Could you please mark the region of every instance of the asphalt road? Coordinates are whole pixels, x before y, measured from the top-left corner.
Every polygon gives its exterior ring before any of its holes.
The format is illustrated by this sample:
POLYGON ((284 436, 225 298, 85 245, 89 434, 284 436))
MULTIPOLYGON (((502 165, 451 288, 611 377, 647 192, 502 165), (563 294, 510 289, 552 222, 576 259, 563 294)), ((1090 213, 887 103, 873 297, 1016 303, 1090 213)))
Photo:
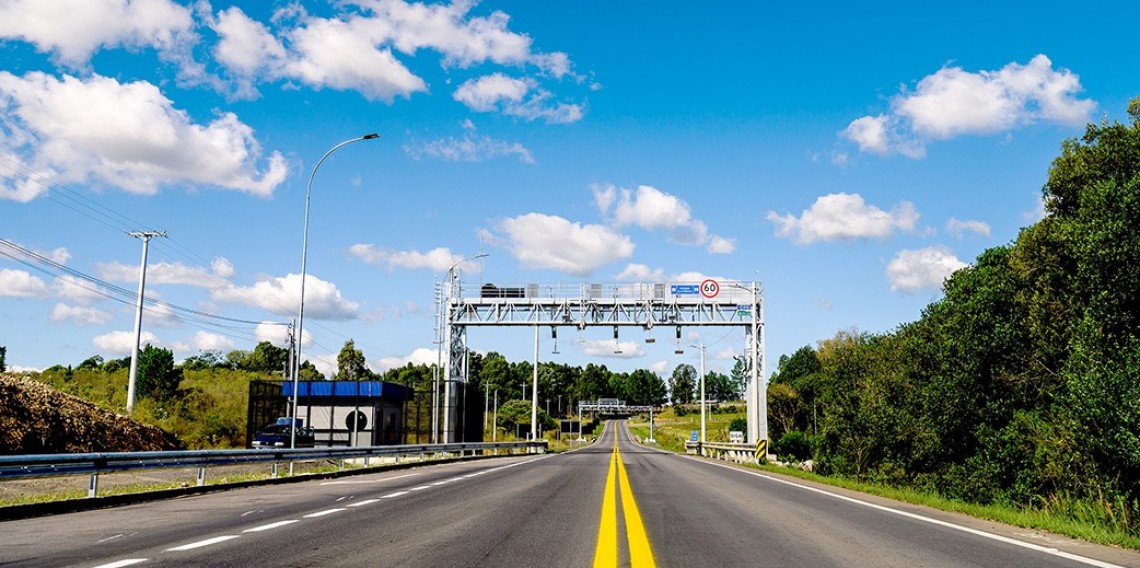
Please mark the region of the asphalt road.
POLYGON ((593 446, 560 455, 536 455, 464 462, 305 483, 251 488, 98 511, 0 523, 0 566, 431 566, 568 566, 777 566, 781 567, 990 566, 1140 566, 1140 555, 804 483, 728 465, 660 452, 632 443, 623 422, 613 422, 593 446))

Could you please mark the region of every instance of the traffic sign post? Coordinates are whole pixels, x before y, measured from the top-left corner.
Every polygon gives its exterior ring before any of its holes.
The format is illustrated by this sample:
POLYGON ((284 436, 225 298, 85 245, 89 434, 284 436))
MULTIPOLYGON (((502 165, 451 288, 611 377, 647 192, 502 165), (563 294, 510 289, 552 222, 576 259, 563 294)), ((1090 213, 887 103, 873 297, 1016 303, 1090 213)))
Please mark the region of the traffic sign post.
POLYGON ((700 286, 700 292, 703 297, 711 299, 714 298, 719 294, 720 286, 716 280, 712 279, 705 279, 700 286))

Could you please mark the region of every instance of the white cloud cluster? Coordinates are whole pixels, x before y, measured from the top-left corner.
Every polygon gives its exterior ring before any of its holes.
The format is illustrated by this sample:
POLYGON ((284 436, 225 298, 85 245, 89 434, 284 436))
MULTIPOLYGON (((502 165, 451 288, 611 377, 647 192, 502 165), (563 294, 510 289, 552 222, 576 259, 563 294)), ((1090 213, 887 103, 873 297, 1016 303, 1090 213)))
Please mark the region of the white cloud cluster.
POLYGON ((651 231, 658 230, 668 231, 672 242, 694 246, 705 246, 707 251, 714 254, 730 254, 735 248, 735 243, 730 239, 709 233, 707 225, 703 221, 693 218, 689 205, 675 195, 665 193, 651 186, 640 185, 635 192, 628 189, 619 189, 612 185, 592 187, 595 203, 603 217, 608 217, 613 225, 619 228, 632 225, 651 231))
MULTIPOLYGON (((272 322, 264 321, 255 327, 254 332, 255 339, 258 343, 267 341, 276 347, 287 348, 289 344, 289 328, 277 322, 272 322)), ((302 347, 307 347, 312 345, 312 335, 308 329, 303 329, 300 343, 302 347)))
POLYGON ((369 264, 386 264, 389 269, 402 268, 414 269, 427 268, 437 272, 441 272, 464 260, 463 256, 452 252, 444 247, 438 247, 425 253, 417 251, 391 251, 379 249, 374 244, 354 244, 349 249, 350 254, 369 264))
POLYGON ((410 354, 403 356, 397 356, 383 357, 374 361, 371 368, 379 372, 385 372, 390 369, 402 367, 410 363, 414 365, 436 365, 438 356, 436 349, 426 348, 415 348, 410 354))
POLYGON ((168 0, 9 0, 0 4, 0 37, 26 41, 33 44, 40 52, 50 52, 59 62, 74 67, 84 67, 95 51, 105 48, 125 47, 134 49, 148 47, 164 52, 183 51, 197 39, 190 9, 168 0))
POLYGON ((959 239, 963 238, 967 233, 971 233, 982 236, 989 236, 991 232, 991 226, 983 221, 975 220, 960 220, 952 217, 947 221, 946 226, 947 231, 953 236, 959 239))
POLYGON ((222 335, 201 331, 197 331, 191 339, 190 344, 193 349, 197 351, 216 351, 225 353, 234 349, 235 345, 231 339, 222 335))
POLYGON ((495 227, 500 233, 485 233, 489 241, 506 246, 525 269, 552 269, 576 276, 586 276, 602 266, 631 256, 635 247, 630 238, 606 226, 575 223, 561 217, 533 213, 500 220, 495 227))
POLYGON ((641 343, 634 341, 624 341, 608 339, 603 339, 599 340, 584 340, 578 344, 580 349, 587 356, 598 358, 612 358, 629 359, 642 357, 646 354, 641 343))
POLYGON ((887 266, 886 273, 892 291, 908 293, 914 293, 926 289, 939 289, 946 278, 956 271, 968 265, 959 260, 949 248, 939 245, 915 250, 901 250, 887 266))
POLYGON ((890 113, 861 117, 851 122, 841 135, 857 144, 860 150, 881 155, 901 154, 914 158, 924 157, 927 142, 965 135, 984 135, 1011 130, 1019 126, 1043 121, 1072 126, 1083 125, 1097 106, 1093 100, 1077 98, 1082 89, 1078 76, 1066 69, 1055 70, 1049 58, 1038 54, 1028 64, 1010 63, 996 71, 968 72, 959 67, 946 67, 920 80, 913 91, 904 90, 892 99, 890 113))
POLYGON ((819 197, 810 208, 804 210, 798 218, 794 214, 780 215, 773 211, 768 212, 766 218, 775 224, 777 237, 792 238, 799 244, 810 244, 821 241, 848 241, 856 239, 887 238, 896 230, 914 232, 920 215, 913 204, 903 200, 888 212, 866 203, 860 194, 835 193, 819 197))
MULTIPOLYGON (((100 353, 122 356, 131 354, 135 344, 135 336, 133 331, 115 331, 93 337, 92 343, 100 353)), ((147 345, 160 346, 162 345, 154 334, 148 331, 141 331, 139 341, 140 347, 147 345)))
MULTIPOLYGON (((239 302, 262 308, 283 316, 293 316, 295 307, 299 305, 301 278, 299 274, 290 274, 284 277, 262 280, 249 287, 228 286, 211 290, 211 298, 216 301, 227 302, 239 302)), ((305 284, 305 314, 315 319, 346 320, 355 318, 358 304, 344 299, 335 284, 323 280, 312 275, 306 275, 305 284)))
POLYGON ((578 104, 564 103, 552 101, 553 94, 537 87, 535 80, 510 78, 500 73, 495 73, 480 78, 468 80, 459 86, 452 97, 472 110, 479 112, 497 111, 509 116, 515 116, 531 121, 540 119, 549 124, 560 124, 576 122, 583 117, 583 107, 578 104))
POLYGON ((33 298, 44 298, 50 296, 50 290, 43 280, 23 270, 5 269, 0 269, 0 297, 33 298))
POLYGON ((113 318, 112 314, 95 308, 84 306, 71 306, 61 303, 57 303, 53 308, 50 315, 51 321, 60 323, 69 322, 81 326, 87 326, 102 325, 108 322, 113 318))
MULTIPOLYGON (((287 163, 281 154, 273 151, 262 168, 260 145, 254 138, 252 129, 231 113, 222 113, 209 124, 197 124, 183 111, 176 109, 155 85, 143 81, 122 83, 113 78, 98 76, 80 78, 67 75, 58 78, 34 71, 21 77, 0 70, 0 128, 10 134, 0 141, 0 152, 20 156, 20 161, 58 182, 79 183, 94 182, 108 184, 139 194, 155 194, 162 185, 201 183, 267 197, 287 176, 287 163)), ((5 187, 0 188, 0 198, 29 201, 47 186, 5 187)))
POLYGON ((665 277, 664 270, 660 268, 654 269, 645 264, 635 263, 630 263, 616 276, 616 280, 620 282, 665 282, 665 277))
MULTIPOLYGON (((210 289, 226 285, 226 280, 234 275, 233 266, 226 258, 220 257, 213 261, 210 269, 188 266, 180 262, 173 263, 161 262, 147 265, 147 282, 155 284, 172 284, 194 286, 210 289)), ((117 282, 133 282, 139 278, 139 266, 116 262, 97 264, 97 271, 101 279, 117 282)))
MULTIPOLYGON (((354 0, 343 5, 359 9, 330 18, 313 17, 296 5, 290 5, 276 12, 272 22, 280 27, 276 32, 234 6, 220 12, 210 25, 220 38, 213 54, 239 83, 239 94, 254 95, 253 84, 259 79, 297 81, 311 87, 359 91, 368 98, 388 101, 428 90, 426 82, 397 58, 396 53, 411 57, 424 48, 441 53, 444 67, 467 68, 488 63, 518 67, 532 66, 542 73, 559 79, 569 73, 570 59, 563 53, 544 53, 533 51, 530 37, 508 30, 509 15, 497 10, 486 16, 470 16, 474 2, 458 1, 447 4, 408 3, 402 0, 354 0)), ((564 122, 581 108, 576 105, 547 105, 548 94, 540 90, 525 102, 520 96, 518 107, 508 105, 503 111, 532 119, 543 118, 550 122, 564 122)))
POLYGON ((453 162, 481 162, 503 156, 515 156, 523 163, 534 164, 535 160, 529 150, 521 143, 498 140, 486 135, 476 135, 468 132, 461 138, 449 137, 431 141, 407 144, 404 148, 406 153, 414 159, 419 160, 426 156, 453 162))

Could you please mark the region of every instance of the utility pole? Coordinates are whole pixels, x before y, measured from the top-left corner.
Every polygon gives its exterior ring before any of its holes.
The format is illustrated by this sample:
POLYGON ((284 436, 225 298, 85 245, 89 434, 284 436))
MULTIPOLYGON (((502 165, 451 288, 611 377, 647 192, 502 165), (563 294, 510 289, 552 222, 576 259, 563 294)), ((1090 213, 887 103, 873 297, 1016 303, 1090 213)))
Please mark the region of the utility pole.
POLYGON ((126 409, 128 414, 132 413, 136 395, 136 387, 139 350, 141 338, 141 327, 149 240, 154 237, 166 237, 166 233, 162 231, 139 231, 126 233, 131 237, 141 238, 143 243, 139 285, 136 309, 136 315, 134 327, 134 340, 129 374, 127 404, 126 409))

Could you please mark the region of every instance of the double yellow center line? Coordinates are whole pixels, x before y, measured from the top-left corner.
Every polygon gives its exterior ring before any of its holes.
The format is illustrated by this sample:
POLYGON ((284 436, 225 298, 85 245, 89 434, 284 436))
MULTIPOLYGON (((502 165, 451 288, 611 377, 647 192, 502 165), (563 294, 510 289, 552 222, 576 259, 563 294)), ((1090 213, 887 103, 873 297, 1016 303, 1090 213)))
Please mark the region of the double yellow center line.
POLYGON ((632 491, 624 465, 621 460, 616 437, 610 461, 603 499, 597 542, 593 566, 597 568, 617 567, 619 563, 617 509, 617 498, 615 486, 620 487, 620 495, 626 530, 631 567, 636 568, 655 566, 650 544, 632 491))

